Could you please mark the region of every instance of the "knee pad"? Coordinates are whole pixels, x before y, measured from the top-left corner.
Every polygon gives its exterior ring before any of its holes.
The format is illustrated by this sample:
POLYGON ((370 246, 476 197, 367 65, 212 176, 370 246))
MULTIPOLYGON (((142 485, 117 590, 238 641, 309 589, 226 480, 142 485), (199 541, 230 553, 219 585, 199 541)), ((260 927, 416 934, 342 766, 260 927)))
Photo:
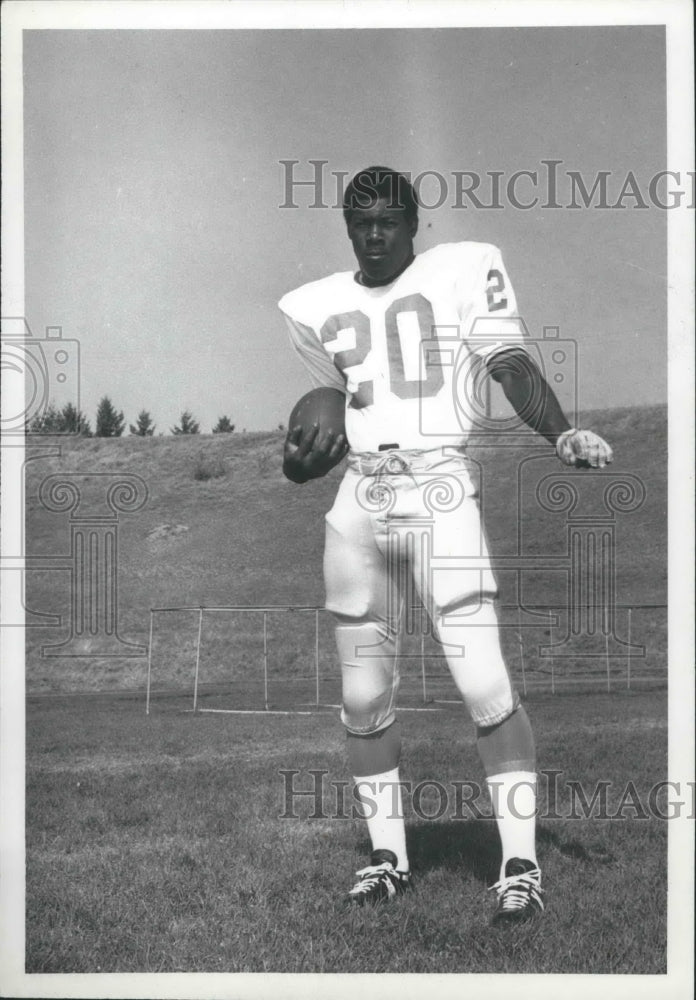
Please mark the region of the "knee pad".
POLYGON ((492 599, 480 599, 478 594, 475 601, 467 601, 439 612, 436 617, 436 629, 455 684, 473 721, 478 726, 491 726, 503 721, 513 712, 516 705, 515 697, 500 646, 497 616, 492 599))
POLYGON ((342 673, 342 704, 341 720, 350 733, 361 735, 375 733, 391 725, 395 719, 394 705, 399 678, 398 669, 398 631, 386 622, 356 621, 342 618, 337 620, 335 632, 342 673))

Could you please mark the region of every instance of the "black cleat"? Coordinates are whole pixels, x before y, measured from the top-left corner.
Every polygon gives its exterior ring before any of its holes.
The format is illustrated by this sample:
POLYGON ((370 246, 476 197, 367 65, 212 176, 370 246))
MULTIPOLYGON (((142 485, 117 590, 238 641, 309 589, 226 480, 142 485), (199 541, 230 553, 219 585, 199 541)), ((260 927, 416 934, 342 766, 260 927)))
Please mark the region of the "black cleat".
POLYGON ((411 873, 396 871, 397 857, 391 850, 381 849, 372 853, 369 866, 356 873, 358 880, 348 894, 348 901, 359 906, 368 905, 374 905, 391 900, 412 887, 411 873))
POLYGON ((497 907, 491 923, 499 926, 525 922, 541 914, 545 908, 541 897, 543 892, 540 885, 541 875, 540 870, 533 862, 518 858, 512 858, 507 863, 505 869, 505 877, 489 888, 497 893, 497 907))

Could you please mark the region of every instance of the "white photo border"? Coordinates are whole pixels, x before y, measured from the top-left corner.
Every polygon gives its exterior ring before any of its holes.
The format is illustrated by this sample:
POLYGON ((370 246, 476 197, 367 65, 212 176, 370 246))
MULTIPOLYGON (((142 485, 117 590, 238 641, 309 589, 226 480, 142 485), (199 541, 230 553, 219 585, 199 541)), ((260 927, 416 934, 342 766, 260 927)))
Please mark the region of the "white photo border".
MULTIPOLYGON (((11 0, 2 6, 3 180, 3 315, 24 316, 23 261, 22 93, 22 31, 32 29, 125 29, 335 28, 426 27, 661 25, 666 26, 667 72, 668 169, 686 171, 694 162, 693 42, 691 5, 685 0, 596 0, 592 2, 534 0, 377 2, 313 0, 306 2, 208 2, 156 0, 29 3, 11 0)), ((512 990, 539 1000, 559 994, 584 996, 590 991, 615 998, 691 997, 693 982, 694 899, 693 824, 687 817, 669 822, 668 974, 664 976, 556 975, 479 975, 463 980, 461 975, 384 975, 111 974, 53 975, 24 973, 24 654, 22 629, 2 629, 3 670, 0 679, 2 866, 0 873, 0 981, 2 994, 20 997, 156 997, 160 998, 343 997, 360 988, 362 994, 402 1000, 435 991, 444 999, 472 987, 477 997, 509 997, 512 990)), ((693 513, 694 395, 694 212, 683 206, 668 213, 669 507, 669 778, 683 783, 694 779, 693 513)), ((21 449, 3 447, 2 544, 24 516, 21 481, 11 481, 21 449)))

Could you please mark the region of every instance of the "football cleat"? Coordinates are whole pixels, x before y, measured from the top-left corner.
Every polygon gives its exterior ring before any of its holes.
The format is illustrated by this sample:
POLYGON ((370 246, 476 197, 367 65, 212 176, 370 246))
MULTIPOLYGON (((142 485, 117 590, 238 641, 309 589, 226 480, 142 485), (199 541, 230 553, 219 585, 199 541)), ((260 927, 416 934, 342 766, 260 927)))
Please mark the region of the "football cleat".
POLYGON ((348 894, 348 902, 362 906, 378 904, 390 900, 412 888, 411 873, 396 871, 397 857, 391 850, 381 849, 372 853, 369 866, 356 873, 358 880, 348 894))
POLYGON ((492 921, 493 925, 520 923, 531 919, 543 912, 544 905, 541 897, 543 893, 540 882, 541 878, 540 870, 533 862, 518 858, 511 858, 505 866, 505 876, 489 888, 497 893, 497 906, 492 921))

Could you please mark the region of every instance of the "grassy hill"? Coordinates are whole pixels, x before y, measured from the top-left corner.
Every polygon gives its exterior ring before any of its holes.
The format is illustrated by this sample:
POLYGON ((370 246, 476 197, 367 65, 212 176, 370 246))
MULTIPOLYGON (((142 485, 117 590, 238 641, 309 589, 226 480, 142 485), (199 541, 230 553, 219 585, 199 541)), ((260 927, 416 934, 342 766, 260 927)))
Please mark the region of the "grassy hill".
MULTIPOLYGON (((320 605, 324 599, 321 566, 324 515, 331 505, 342 470, 299 488, 284 479, 281 472, 282 432, 207 436, 103 439, 42 439, 40 445, 59 445, 61 453, 26 463, 27 554, 38 556, 66 556, 64 567, 70 566, 70 516, 45 510, 37 494, 41 481, 51 473, 80 474, 86 507, 91 489, 100 489, 104 473, 135 473, 145 481, 149 493, 146 505, 136 513, 119 515, 119 633, 128 642, 147 643, 150 607, 189 605, 320 605)), ((666 407, 607 410, 585 414, 581 423, 602 433, 613 445, 616 459, 607 475, 628 473, 641 479, 647 495, 639 511, 616 516, 617 599, 620 603, 659 604, 666 600, 666 407)), ((546 515, 529 507, 539 477, 563 469, 538 438, 533 440, 538 458, 528 463, 529 446, 506 447, 503 438, 472 449, 471 455, 482 467, 482 504, 491 550, 498 555, 514 554, 518 544, 518 472, 521 468, 523 552, 542 556, 565 551, 565 515, 546 515)), ((68 629, 41 627, 28 630, 27 682, 30 690, 116 689, 142 686, 145 675, 145 658, 100 659, 91 655, 88 641, 80 658, 41 656, 41 645, 62 642, 68 629)), ((249 659, 252 644, 257 657, 259 620, 241 615, 234 626, 234 643, 230 639, 229 623, 220 618, 206 626, 205 656, 210 673, 249 659)), ((170 683, 189 677, 196 616, 168 616, 157 632, 158 677, 170 683)), ((27 606, 34 610, 69 617, 70 581, 67 571, 37 570, 27 574, 27 606)), ((306 624, 289 631, 279 618, 270 623, 276 670, 301 671, 314 639, 306 624)), ((558 603, 562 585, 557 573, 529 573, 524 586, 524 601, 558 603)), ((502 603, 518 601, 513 573, 500 573, 502 603)), ((664 666, 663 639, 654 644, 650 670, 664 666)), ((322 656, 332 657, 328 629, 322 637, 322 656)), ((645 619, 649 631, 662 628, 658 617, 645 619)))
MULTIPOLYGON (((472 729, 456 704, 430 705, 405 717, 404 780, 409 852, 417 874, 416 890, 396 906, 369 912, 344 909, 342 895, 369 852, 363 823, 326 793, 327 814, 313 817, 313 799, 301 799, 294 819, 283 814, 285 772, 298 776, 294 788, 307 788, 311 769, 326 769, 325 789, 343 787, 347 776, 343 733, 335 710, 299 715, 185 713, 191 697, 162 697, 147 717, 138 697, 29 697, 27 725, 26 969, 30 972, 325 972, 662 974, 666 967, 666 825, 664 801, 639 814, 666 773, 666 692, 637 690, 602 693, 602 662, 557 660, 556 674, 595 670, 594 689, 578 698, 558 698, 537 688, 532 713, 541 773, 562 775, 560 783, 540 781, 538 845, 550 912, 542 925, 492 930, 486 888, 498 875, 499 849, 485 797, 480 815, 455 798, 463 780, 483 781, 472 729), (608 813, 596 809, 595 792, 608 787, 608 813), (571 780, 587 797, 582 814, 571 792, 571 780), (443 816, 433 778, 446 794, 443 816)), ((152 605, 321 603, 322 516, 331 503, 341 473, 299 488, 280 475, 281 434, 182 438, 62 441, 60 455, 27 463, 28 550, 43 557, 71 552, 69 515, 48 512, 37 499, 40 482, 51 473, 79 474, 85 509, 91 512, 102 474, 134 472, 147 482, 149 502, 138 512, 119 515, 120 635, 145 644, 152 605)), ((616 517, 618 602, 661 603, 665 598, 666 528, 665 411, 645 409, 588 414, 583 422, 605 434, 615 447, 615 464, 608 473, 568 473, 583 489, 582 513, 587 514, 615 474, 640 476, 647 494, 639 511, 616 517)), ((472 452, 482 471, 483 507, 493 553, 547 555, 565 551, 566 515, 544 515, 535 505, 535 483, 563 468, 543 447, 537 454, 499 441, 472 452)), ((201 664, 206 708, 218 697, 259 706, 260 617, 209 613, 205 618, 201 664), (214 694, 210 681, 227 682, 227 693, 214 694)), ((142 690, 146 673, 145 658, 95 658, 86 642, 81 658, 41 657, 40 646, 67 637, 65 627, 29 629, 28 686, 34 692, 142 690)), ((269 616, 273 704, 284 689, 291 705, 311 695, 310 671, 314 638, 312 616, 269 616)), ((152 666, 158 687, 191 687, 198 613, 158 615, 152 666)), ((63 571, 29 573, 29 607, 64 615, 69 611, 70 577, 63 571)), ((633 671, 665 673, 665 612, 636 615, 635 628, 649 652, 633 671)), ((564 581, 547 569, 524 575, 524 600, 558 604, 564 581)), ((330 622, 321 631, 322 698, 336 700, 338 684, 330 622)), ((420 659, 405 662, 399 706, 418 704, 420 659)), ((550 667, 532 648, 545 639, 543 627, 527 632, 527 672, 541 676, 550 667)), ((520 681, 515 628, 502 630, 509 662, 520 681)), ((518 600, 514 573, 500 573, 503 603, 518 600)), ((455 698, 452 682, 442 677, 443 698, 455 698)), ((429 672, 443 674, 443 663, 428 656, 429 672)))

